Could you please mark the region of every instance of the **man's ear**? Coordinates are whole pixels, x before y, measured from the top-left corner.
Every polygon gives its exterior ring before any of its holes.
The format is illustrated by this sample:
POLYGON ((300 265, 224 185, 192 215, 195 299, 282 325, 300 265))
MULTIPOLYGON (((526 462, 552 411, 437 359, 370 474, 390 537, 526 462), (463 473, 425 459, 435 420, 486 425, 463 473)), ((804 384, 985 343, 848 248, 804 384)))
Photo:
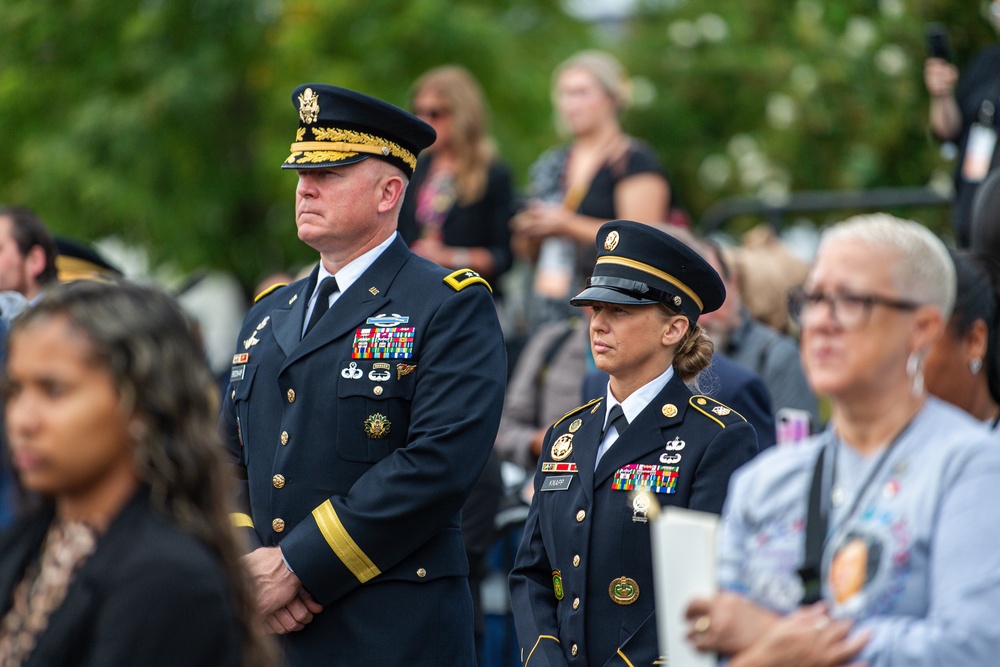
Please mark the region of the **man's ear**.
POLYGON ((384 176, 379 183, 379 193, 380 197, 377 209, 378 213, 382 214, 390 212, 400 204, 407 185, 407 180, 400 174, 393 173, 384 176))
POLYGON ((29 250, 25 257, 25 266, 27 274, 36 282, 41 274, 45 269, 46 265, 46 257, 44 249, 39 245, 34 245, 29 250))

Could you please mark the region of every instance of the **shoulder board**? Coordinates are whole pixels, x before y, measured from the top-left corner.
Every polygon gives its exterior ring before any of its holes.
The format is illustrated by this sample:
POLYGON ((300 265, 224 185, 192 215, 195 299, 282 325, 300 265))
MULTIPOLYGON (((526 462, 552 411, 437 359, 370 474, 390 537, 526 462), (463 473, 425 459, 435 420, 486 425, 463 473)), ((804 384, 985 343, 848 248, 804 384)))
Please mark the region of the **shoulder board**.
POLYGON ((585 404, 571 410, 564 415, 552 425, 553 429, 566 419, 602 401, 605 397, 601 397, 592 400, 585 404))
POLYGON ((477 273, 468 268, 464 268, 453 272, 444 278, 443 282, 451 287, 456 291, 460 291, 472 284, 481 283, 492 293, 492 289, 488 282, 477 273))
POLYGON ((289 283, 277 283, 272 285, 261 292, 254 298, 254 303, 256 303, 266 296, 270 294, 276 290, 287 285, 289 283))
POLYGON ((731 408, 711 397, 703 395, 693 395, 689 400, 689 405, 693 408, 718 424, 724 429, 727 423, 737 423, 746 420, 743 416, 731 408))

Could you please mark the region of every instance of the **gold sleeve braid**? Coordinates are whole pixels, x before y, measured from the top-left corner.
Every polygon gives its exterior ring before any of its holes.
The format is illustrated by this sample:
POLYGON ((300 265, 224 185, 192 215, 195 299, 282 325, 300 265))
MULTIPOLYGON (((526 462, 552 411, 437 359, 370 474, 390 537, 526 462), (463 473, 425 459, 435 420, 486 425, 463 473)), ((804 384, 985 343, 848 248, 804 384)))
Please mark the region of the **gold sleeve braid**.
POLYGON ((382 573, 351 537, 340 520, 331 502, 328 500, 313 510, 312 514, 322 535, 336 555, 362 584, 382 573))

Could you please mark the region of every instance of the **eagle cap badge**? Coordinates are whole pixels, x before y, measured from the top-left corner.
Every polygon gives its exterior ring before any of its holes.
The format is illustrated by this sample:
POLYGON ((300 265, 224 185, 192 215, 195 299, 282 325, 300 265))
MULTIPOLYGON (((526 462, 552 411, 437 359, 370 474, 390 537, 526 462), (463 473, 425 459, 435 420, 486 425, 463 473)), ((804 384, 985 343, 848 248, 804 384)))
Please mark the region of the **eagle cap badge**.
POLYGON ((299 114, 302 121, 307 125, 316 121, 320 112, 319 101, 319 96, 311 88, 307 88, 298 96, 299 104, 299 114))

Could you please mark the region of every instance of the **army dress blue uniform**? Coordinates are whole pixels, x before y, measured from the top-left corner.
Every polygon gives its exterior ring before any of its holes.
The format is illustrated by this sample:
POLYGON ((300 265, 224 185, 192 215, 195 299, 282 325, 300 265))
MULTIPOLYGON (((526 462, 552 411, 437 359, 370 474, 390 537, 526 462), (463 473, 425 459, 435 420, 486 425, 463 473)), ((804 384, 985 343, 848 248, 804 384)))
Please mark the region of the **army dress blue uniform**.
MULTIPOLYGON (((504 393, 506 363, 502 337, 488 283, 472 271, 448 271, 411 253, 398 234, 305 334, 305 316, 320 272, 266 294, 251 308, 239 336, 222 423, 240 482, 240 510, 232 519, 246 533, 250 548, 279 546, 285 561, 311 595, 325 607, 305 628, 282 637, 284 656, 288 665, 474 665, 472 602, 467 580, 468 565, 460 527, 460 510, 487 461, 498 426, 504 393)), ((410 174, 415 152, 397 135, 421 122, 386 103, 343 89, 315 84, 295 90, 302 122, 296 140, 315 139, 311 144, 294 143, 286 167, 335 167, 362 159, 367 149, 391 161, 404 154, 409 163, 393 162, 410 174)))
POLYGON ((449 272, 411 254, 399 237, 339 299, 311 332, 300 340, 304 313, 316 276, 283 287, 261 299, 251 310, 239 338, 246 362, 236 365, 225 416, 232 450, 245 470, 244 513, 236 522, 245 526, 253 547, 280 545, 287 562, 309 592, 326 608, 303 630, 286 636, 285 652, 293 665, 299 655, 322 659, 319 664, 359 664, 356 650, 367 656, 363 664, 397 664, 398 656, 408 656, 406 664, 436 665, 434 641, 466 642, 462 629, 466 624, 471 647, 471 601, 465 582, 468 570, 458 512, 485 464, 498 425, 503 398, 505 360, 493 302, 485 285, 443 280, 449 272), (385 641, 384 629, 429 615, 436 621, 422 631, 427 645, 407 646, 385 641), (462 578, 450 607, 424 608, 424 591, 445 578, 462 578), (412 347, 401 356, 368 358, 359 344, 376 334, 403 347, 412 331, 412 347), (381 315, 406 321, 395 326, 377 326, 366 322, 381 315), (323 652, 331 645, 343 654, 323 652))
MULTIPOLYGON (((510 580, 511 597, 522 661, 527 666, 649 666, 661 660, 656 635, 649 514, 651 502, 715 513, 722 511, 730 475, 759 451, 754 429, 738 412, 707 396, 693 394, 672 365, 659 379, 646 382, 650 392, 663 382, 662 388, 642 407, 643 388, 638 390, 640 408, 615 441, 604 440, 610 431, 607 398, 598 398, 564 415, 546 434, 535 478, 535 493, 510 580), (598 457, 602 444, 610 446, 598 457)), ((606 223, 598 234, 599 258, 587 288, 570 303, 641 305, 664 303, 693 322, 701 312, 719 307, 724 299, 724 289, 716 273, 690 249, 665 234, 626 220, 606 223), (670 274, 650 262, 670 262, 670 274)))
POLYGON ((721 513, 731 473, 757 453, 757 442, 752 428, 740 415, 711 398, 692 394, 676 373, 659 395, 641 413, 594 467, 605 421, 604 402, 601 398, 566 415, 547 434, 535 480, 535 496, 511 579, 511 595, 525 665, 650 665, 659 657, 655 627, 650 532, 645 514, 634 507, 631 489, 615 490, 616 479, 640 470, 629 465, 657 466, 676 459, 677 476, 654 495, 660 504, 721 513), (552 455, 553 443, 573 430, 572 451, 566 459, 557 462, 552 455))

